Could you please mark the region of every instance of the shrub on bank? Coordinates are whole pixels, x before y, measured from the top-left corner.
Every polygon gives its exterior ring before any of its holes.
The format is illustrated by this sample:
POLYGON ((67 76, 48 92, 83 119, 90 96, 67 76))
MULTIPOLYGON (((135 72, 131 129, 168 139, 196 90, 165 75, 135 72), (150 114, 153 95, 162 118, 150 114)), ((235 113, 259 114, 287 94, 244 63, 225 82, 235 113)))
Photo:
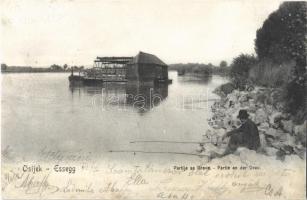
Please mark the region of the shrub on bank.
POLYGON ((257 60, 255 56, 253 55, 245 54, 241 54, 233 59, 233 61, 231 65, 230 76, 233 78, 247 79, 248 77, 248 73, 250 69, 253 65, 257 63, 257 60))
POLYGON ((282 87, 288 82, 291 70, 295 65, 295 62, 289 62, 281 64, 276 64, 274 63, 270 60, 263 60, 258 62, 258 63, 251 67, 248 73, 248 77, 253 83, 261 86, 270 87, 282 87))

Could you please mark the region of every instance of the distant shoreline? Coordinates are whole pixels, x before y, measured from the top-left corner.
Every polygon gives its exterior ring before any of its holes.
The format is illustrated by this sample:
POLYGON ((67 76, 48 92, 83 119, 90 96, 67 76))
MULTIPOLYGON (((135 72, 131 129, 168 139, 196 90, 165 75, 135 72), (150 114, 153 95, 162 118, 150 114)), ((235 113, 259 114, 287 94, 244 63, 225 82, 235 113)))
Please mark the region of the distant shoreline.
POLYGON ((77 72, 84 69, 84 66, 72 66, 68 67, 66 64, 62 66, 54 64, 49 67, 40 67, 22 66, 9 66, 3 63, 2 65, 1 63, 1 73, 69 73, 73 70, 72 69, 77 72))
POLYGON ((2 74, 6 74, 17 73, 71 73, 71 71, 1 71, 2 74))

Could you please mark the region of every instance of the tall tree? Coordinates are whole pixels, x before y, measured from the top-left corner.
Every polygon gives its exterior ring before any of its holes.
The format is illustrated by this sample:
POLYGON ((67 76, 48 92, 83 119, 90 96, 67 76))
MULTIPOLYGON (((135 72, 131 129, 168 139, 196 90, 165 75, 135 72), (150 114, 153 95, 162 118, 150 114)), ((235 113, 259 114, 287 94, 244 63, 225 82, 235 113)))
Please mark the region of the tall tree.
POLYGON ((4 63, 2 63, 1 66, 1 70, 4 71, 7 69, 7 65, 4 63))
POLYGON ((296 60, 298 73, 304 73, 306 64, 306 49, 307 19, 307 2, 285 2, 281 4, 278 10, 270 14, 263 24, 263 26, 257 31, 255 43, 255 50, 260 60, 266 59, 267 58, 271 59, 276 63, 281 63, 285 61, 296 60))
POLYGON ((288 106, 286 107, 294 114, 300 112, 305 112, 305 117, 307 120, 306 85, 306 80, 307 76, 306 71, 306 51, 307 37, 306 39, 307 31, 307 2, 302 1, 300 2, 285 2, 281 4, 278 10, 269 15, 263 24, 263 26, 257 31, 255 43, 255 50, 260 60, 271 59, 274 63, 278 64, 292 60, 296 61, 296 65, 293 69, 289 80, 286 86, 286 98, 288 106))
POLYGON ((221 68, 227 67, 227 62, 223 60, 223 61, 220 62, 220 67, 223 67, 221 68))
POLYGON ((50 66, 50 69, 53 71, 59 71, 63 68, 61 66, 54 64, 50 66))

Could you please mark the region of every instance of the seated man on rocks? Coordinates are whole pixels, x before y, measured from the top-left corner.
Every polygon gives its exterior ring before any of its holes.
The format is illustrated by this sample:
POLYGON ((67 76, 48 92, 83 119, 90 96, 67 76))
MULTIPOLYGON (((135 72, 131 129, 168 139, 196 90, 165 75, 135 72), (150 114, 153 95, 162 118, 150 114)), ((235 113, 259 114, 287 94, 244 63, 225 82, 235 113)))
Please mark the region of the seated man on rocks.
POLYGON ((222 139, 223 141, 226 137, 230 137, 230 139, 227 147, 224 153, 222 154, 225 155, 230 154, 236 151, 238 147, 245 147, 251 150, 257 150, 260 146, 260 139, 258 129, 256 124, 251 120, 247 117, 249 116, 246 110, 240 110, 238 116, 237 116, 240 120, 242 125, 238 128, 226 133, 223 137, 222 139))

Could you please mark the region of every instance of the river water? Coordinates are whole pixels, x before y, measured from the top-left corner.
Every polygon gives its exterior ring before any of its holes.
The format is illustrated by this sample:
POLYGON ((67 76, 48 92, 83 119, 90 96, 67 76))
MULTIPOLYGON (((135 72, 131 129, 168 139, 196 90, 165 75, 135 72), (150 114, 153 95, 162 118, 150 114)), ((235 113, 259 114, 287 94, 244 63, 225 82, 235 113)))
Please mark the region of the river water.
MULTIPOLYGON (((216 87, 226 82, 225 78, 218 76, 203 79, 192 77, 178 77, 176 72, 169 72, 169 76, 174 82, 168 86, 158 87, 129 85, 125 84, 107 84, 97 87, 70 87, 68 80, 69 73, 38 73, 2 74, 2 94, 1 98, 2 108, 1 128, 2 143, 1 148, 8 158, 15 160, 21 159, 26 160, 35 160, 48 151, 55 151, 75 153, 86 152, 98 159, 110 155, 109 151, 119 151, 174 152, 184 152, 188 153, 195 152, 197 144, 191 144, 148 142, 132 143, 136 141, 182 141, 186 142, 201 141, 202 135, 208 129, 207 118, 211 116, 210 106, 217 97, 212 92, 216 87)), ((144 159, 150 159, 155 156, 160 157, 156 154, 147 153, 144 159)), ((117 153, 119 158, 125 158, 128 153, 117 153)), ((173 158, 173 154, 168 154, 166 158, 173 158)))

